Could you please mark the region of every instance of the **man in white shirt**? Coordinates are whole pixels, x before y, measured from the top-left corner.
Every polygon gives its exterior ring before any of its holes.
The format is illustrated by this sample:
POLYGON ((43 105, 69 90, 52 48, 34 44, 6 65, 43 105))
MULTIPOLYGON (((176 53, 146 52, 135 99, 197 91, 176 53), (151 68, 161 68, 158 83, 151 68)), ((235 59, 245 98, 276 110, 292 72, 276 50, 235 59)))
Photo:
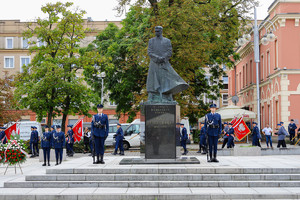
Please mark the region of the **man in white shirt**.
POLYGON ((272 130, 269 126, 269 124, 266 125, 266 126, 262 131, 265 136, 266 136, 266 140, 267 148, 269 148, 269 142, 272 149, 273 148, 272 145, 272 137, 271 139, 272 134, 272 130))

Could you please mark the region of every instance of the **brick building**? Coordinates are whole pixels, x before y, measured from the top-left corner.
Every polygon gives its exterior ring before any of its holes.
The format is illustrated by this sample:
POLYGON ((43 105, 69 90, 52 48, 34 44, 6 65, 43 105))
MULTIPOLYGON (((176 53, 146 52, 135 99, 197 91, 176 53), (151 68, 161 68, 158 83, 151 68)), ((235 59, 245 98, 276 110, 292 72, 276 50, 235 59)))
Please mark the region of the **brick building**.
MULTIPOLYGON (((275 0, 270 6, 268 10, 268 16, 263 22, 259 29, 260 40, 268 30, 268 32, 274 28, 268 20, 274 23, 275 27, 274 33, 276 37, 275 41, 265 45, 260 44, 260 56, 259 77, 260 93, 261 99, 260 103, 261 115, 261 128, 268 124, 274 129, 279 121, 283 121, 286 127, 290 119, 300 119, 300 65, 300 28, 299 24, 300 16, 300 0, 275 0)), ((229 82, 229 104, 233 104, 231 100, 236 93, 239 98, 238 106, 241 106, 251 111, 257 112, 256 69, 254 59, 254 47, 252 41, 237 49, 237 51, 241 56, 240 60, 235 63, 236 67, 228 72, 229 82)), ((253 31, 252 34, 252 39, 253 41, 253 31)))

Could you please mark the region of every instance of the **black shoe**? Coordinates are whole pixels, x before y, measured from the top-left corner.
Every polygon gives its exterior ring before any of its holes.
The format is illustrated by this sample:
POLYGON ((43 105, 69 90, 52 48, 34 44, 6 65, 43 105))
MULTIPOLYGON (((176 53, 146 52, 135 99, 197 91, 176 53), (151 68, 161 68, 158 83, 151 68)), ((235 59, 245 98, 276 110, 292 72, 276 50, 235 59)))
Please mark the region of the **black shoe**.
POLYGON ((30 158, 34 158, 35 156, 36 155, 31 155, 30 158))
POLYGON ((200 149, 198 152, 197 150, 197 153, 201 153, 200 149))
POLYGON ((182 155, 186 155, 185 151, 183 154, 182 152, 182 155))
POLYGON ((210 158, 207 162, 214 162, 212 160, 214 159, 210 158))
POLYGON ((111 154, 113 155, 117 155, 117 151, 115 151, 111 154))
POLYGON ((100 155, 95 156, 97 157, 96 161, 92 164, 99 164, 100 163, 99 156, 100 155))
POLYGON ((48 166, 50 166, 50 163, 48 163, 48 166))
POLYGON ((206 154, 206 152, 202 152, 201 154, 206 154))
POLYGON ((216 157, 212 159, 212 162, 214 162, 218 163, 219 162, 216 158, 216 157))
POLYGON ((46 163, 45 163, 41 166, 46 166, 46 163))
POLYGON ((92 156, 92 153, 91 153, 87 156, 92 156))
POLYGON ((59 164, 63 163, 62 162, 61 160, 59 164))
POLYGON ((55 166, 59 165, 60 164, 56 163, 55 166))
POLYGON ((124 156, 124 151, 120 152, 120 155, 123 156, 124 156))
POLYGON ((101 155, 101 159, 99 163, 101 164, 105 164, 104 160, 103 159, 103 155, 101 155))

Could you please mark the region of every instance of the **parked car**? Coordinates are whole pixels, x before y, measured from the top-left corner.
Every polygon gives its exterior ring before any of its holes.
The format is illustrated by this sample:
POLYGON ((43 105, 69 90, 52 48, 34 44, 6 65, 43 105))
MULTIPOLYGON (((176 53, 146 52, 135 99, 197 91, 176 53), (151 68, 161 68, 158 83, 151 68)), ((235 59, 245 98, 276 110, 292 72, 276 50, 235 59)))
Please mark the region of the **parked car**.
POLYGON ((124 136, 123 143, 124 150, 127 150, 132 147, 140 147, 140 134, 144 128, 144 122, 141 122, 140 119, 137 119, 133 121, 124 132, 124 136))

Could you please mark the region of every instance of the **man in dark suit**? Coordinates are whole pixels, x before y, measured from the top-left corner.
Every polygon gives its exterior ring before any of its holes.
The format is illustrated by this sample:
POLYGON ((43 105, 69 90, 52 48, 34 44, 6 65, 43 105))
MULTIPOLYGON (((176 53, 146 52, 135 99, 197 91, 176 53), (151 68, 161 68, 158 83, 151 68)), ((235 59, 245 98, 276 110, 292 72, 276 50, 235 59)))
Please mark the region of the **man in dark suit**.
POLYGON ((181 155, 187 155, 188 151, 186 147, 186 143, 188 138, 187 131, 187 130, 184 126, 184 124, 181 124, 181 129, 182 127, 181 132, 181 144, 184 150, 184 153, 181 155))
POLYGON ((92 164, 105 164, 104 159, 103 161, 104 149, 104 144, 106 139, 108 135, 109 129, 109 125, 108 116, 105 114, 103 114, 103 108, 104 106, 98 103, 97 108, 98 113, 95 115, 94 115, 91 123, 92 135, 93 139, 94 137, 95 146, 95 150, 97 158, 97 160, 92 164), (101 155, 101 161, 99 158, 101 155))
POLYGON ((208 136, 209 150, 209 154, 210 160, 209 158, 208 162, 219 162, 217 159, 217 148, 219 135, 221 135, 222 131, 222 122, 220 114, 216 113, 216 108, 217 108, 216 104, 211 104, 210 107, 211 113, 208 113, 205 117, 205 129, 208 136))

